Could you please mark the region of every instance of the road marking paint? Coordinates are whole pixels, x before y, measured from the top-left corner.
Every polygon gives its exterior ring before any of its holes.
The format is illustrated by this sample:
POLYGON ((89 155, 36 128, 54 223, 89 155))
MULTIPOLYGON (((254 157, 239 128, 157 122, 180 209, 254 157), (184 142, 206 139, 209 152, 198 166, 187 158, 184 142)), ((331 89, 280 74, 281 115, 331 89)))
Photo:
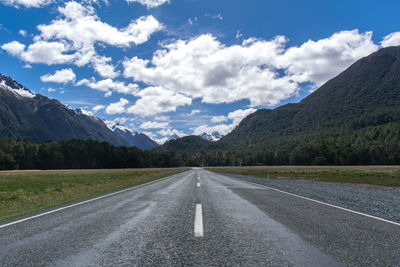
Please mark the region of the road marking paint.
POLYGON ((271 187, 243 180, 231 177, 225 176, 224 176, 235 180, 243 182, 261 187, 267 189, 275 191, 289 195, 303 199, 307 200, 324 205, 342 210, 356 214, 371 218, 382 221, 388 223, 394 224, 395 225, 400 226, 400 223, 399 223, 385 219, 371 215, 356 211, 338 206, 320 201, 306 197, 298 195, 288 192, 271 187))
POLYGON ((132 187, 118 191, 101 196, 90 199, 77 203, 73 204, 63 207, 46 212, 42 213, 22 219, 2 225, 0 225, 0 229, 9 226, 26 221, 43 216, 60 211, 77 206, 91 202, 104 198, 118 194, 131 190, 139 188, 158 182, 174 178, 174 174, 173 177, 167 177, 163 178, 143 184, 132 187))
POLYGON ((200 187, 200 183, 197 183, 197 187, 200 187))
POLYGON ((196 204, 195 218, 194 227, 194 236, 197 237, 203 237, 204 235, 203 225, 202 210, 202 205, 200 204, 196 204))

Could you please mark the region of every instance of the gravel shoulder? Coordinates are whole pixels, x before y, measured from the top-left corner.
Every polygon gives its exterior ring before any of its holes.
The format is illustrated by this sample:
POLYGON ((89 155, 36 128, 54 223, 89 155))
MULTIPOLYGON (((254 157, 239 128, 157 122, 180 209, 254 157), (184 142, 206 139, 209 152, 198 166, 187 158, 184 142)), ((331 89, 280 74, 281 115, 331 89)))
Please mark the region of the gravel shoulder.
POLYGON ((350 209, 396 222, 400 222, 400 192, 396 189, 384 187, 356 185, 322 182, 318 182, 302 180, 278 180, 259 178, 251 176, 237 174, 223 173, 225 175, 242 180, 259 184, 271 187, 317 200, 342 207, 350 209))

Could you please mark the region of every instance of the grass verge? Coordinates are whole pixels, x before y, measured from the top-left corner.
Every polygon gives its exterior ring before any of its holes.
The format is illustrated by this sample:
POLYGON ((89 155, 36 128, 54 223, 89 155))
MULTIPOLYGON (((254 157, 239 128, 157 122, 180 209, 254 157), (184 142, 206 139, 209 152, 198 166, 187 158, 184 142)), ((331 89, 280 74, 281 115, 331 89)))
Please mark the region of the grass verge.
POLYGON ((222 173, 231 173, 247 175, 263 178, 267 178, 268 174, 271 179, 302 179, 318 181, 347 183, 368 184, 384 186, 391 186, 400 187, 400 166, 322 166, 324 167, 316 166, 260 166, 250 167, 246 166, 244 167, 213 167, 205 168, 211 171, 222 173))
POLYGON ((0 220, 37 211, 43 209, 60 205, 96 196, 145 183, 185 171, 188 169, 178 168, 171 168, 167 169, 131 169, 109 170, 72 170, 38 171, 33 170, 25 171, 0 171, 0 220))

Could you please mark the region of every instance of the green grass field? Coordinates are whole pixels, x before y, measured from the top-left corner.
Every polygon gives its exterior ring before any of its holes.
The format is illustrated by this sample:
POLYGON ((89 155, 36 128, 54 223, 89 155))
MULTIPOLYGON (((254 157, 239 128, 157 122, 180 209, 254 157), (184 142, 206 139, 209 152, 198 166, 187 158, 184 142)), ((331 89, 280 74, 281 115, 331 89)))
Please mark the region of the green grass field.
POLYGON ((393 186, 400 187, 400 166, 328 166, 324 167, 316 166, 261 166, 249 167, 213 167, 205 168, 211 171, 223 173, 231 173, 255 176, 262 178, 267 178, 268 172, 271 179, 304 179, 318 181, 333 182, 346 183, 369 184, 385 186, 393 186))
POLYGON ((172 168, 168 169, 132 169, 110 170, 68 170, 46 171, 0 171, 0 220, 20 215, 63 204, 96 196, 121 189, 137 185, 185 171, 188 169, 178 168, 172 168))

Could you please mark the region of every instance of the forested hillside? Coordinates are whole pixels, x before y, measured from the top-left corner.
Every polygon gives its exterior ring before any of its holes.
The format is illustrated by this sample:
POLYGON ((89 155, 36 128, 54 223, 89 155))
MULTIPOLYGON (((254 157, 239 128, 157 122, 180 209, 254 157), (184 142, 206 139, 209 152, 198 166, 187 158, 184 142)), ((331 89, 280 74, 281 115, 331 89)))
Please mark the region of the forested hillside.
POLYGON ((135 147, 116 147, 104 142, 89 140, 79 140, 57 141, 42 143, 38 143, 28 140, 0 139, 0 170, 27 169, 98 169, 121 168, 165 167, 182 165, 182 162, 177 159, 173 153, 167 152, 157 153, 149 151, 143 151, 135 147))
POLYGON ((400 47, 388 47, 358 61, 335 78, 329 81, 299 103, 285 105, 272 110, 265 109, 259 110, 245 118, 236 129, 216 143, 206 143, 194 146, 198 152, 191 153, 193 149, 188 150, 182 143, 188 141, 179 139, 165 145, 165 149, 181 153, 185 159, 188 153, 201 164, 218 165, 254 165, 261 164, 286 165, 291 164, 298 165, 319 164, 342 165, 367 164, 400 164, 400 47))

